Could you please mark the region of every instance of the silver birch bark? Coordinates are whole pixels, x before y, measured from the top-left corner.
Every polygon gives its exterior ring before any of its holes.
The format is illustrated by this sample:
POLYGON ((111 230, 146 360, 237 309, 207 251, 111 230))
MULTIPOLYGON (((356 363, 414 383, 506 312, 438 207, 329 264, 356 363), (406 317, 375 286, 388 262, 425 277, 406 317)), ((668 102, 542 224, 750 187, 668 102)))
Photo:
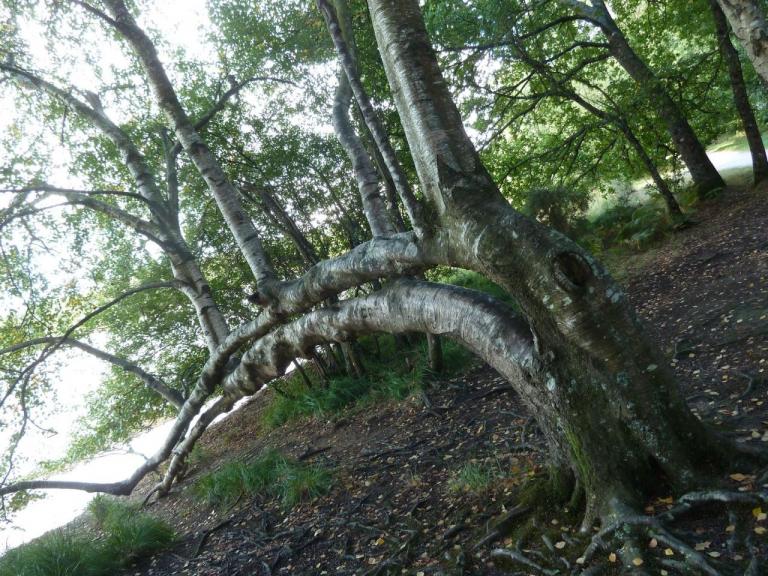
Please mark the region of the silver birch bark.
POLYGON ((129 43, 141 62, 159 105, 172 127, 177 138, 208 186, 226 223, 237 243, 258 283, 263 294, 268 294, 270 284, 275 281, 274 271, 261 242, 260 235, 242 205, 239 194, 225 174, 218 161, 205 143, 189 118, 177 96, 151 40, 139 26, 122 0, 105 0, 112 17, 94 10, 96 14, 118 30, 129 43))
POLYGON ((326 0, 318 0, 317 3, 324 16, 338 55, 340 64, 357 103, 364 121, 370 132, 376 147, 381 156, 395 188, 405 208, 414 229, 419 236, 423 235, 425 226, 422 208, 416 199, 403 169, 397 157, 382 123, 373 107, 372 103, 361 81, 356 61, 354 42, 351 29, 351 18, 346 0, 335 0, 332 5, 326 0))
POLYGON ((716 0, 726 16, 734 33, 744 47, 750 60, 765 86, 768 86, 768 23, 763 5, 758 0, 716 0))
POLYGON ((157 184, 156 177, 148 165, 144 157, 123 130, 110 119, 100 105, 93 107, 66 91, 27 71, 8 64, 0 63, 0 68, 30 83, 38 89, 63 100, 85 119, 107 136, 119 151, 135 182, 140 196, 145 200, 151 215, 151 221, 147 221, 110 204, 96 200, 88 195, 64 189, 49 188, 50 192, 57 193, 79 204, 102 212, 126 224, 156 243, 168 256, 171 262, 174 278, 180 282, 179 286, 194 306, 209 349, 214 350, 230 330, 213 297, 210 287, 181 233, 178 221, 178 200, 175 194, 173 179, 170 183, 168 202, 164 197, 157 184))

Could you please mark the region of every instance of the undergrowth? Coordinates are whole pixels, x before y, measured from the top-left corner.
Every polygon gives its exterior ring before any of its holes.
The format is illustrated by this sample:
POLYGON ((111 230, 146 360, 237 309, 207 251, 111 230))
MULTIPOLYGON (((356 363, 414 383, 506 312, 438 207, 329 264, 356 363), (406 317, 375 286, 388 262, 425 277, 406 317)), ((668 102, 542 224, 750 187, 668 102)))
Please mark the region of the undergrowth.
POLYGON ((176 539, 173 530, 166 524, 139 511, 137 506, 123 503, 101 496, 94 499, 89 507, 98 534, 92 534, 70 528, 56 529, 29 543, 9 551, 0 560, 0 576, 110 576, 140 558, 148 556, 170 545, 176 539))
MULTIPOLYGON (((366 374, 359 378, 346 375, 335 376, 324 382, 314 374, 312 388, 308 387, 295 372, 281 380, 278 385, 280 391, 265 409, 262 418, 263 424, 268 428, 274 428, 294 419, 305 416, 332 416, 354 404, 366 404, 386 400, 403 400, 419 390, 432 375, 428 368, 425 345, 421 343, 406 351, 396 349, 394 338, 382 335, 376 339, 364 338, 360 340, 366 370, 366 374)), ((451 341, 442 340, 444 374, 454 374, 466 368, 472 359, 472 354, 451 341)))
POLYGON ((268 450, 250 462, 235 461, 227 463, 217 470, 200 478, 194 486, 195 494, 208 504, 220 508, 224 508, 234 505, 242 496, 274 496, 279 497, 284 508, 289 509, 304 500, 311 500, 327 492, 332 484, 332 476, 328 470, 316 465, 308 465, 286 457, 274 450, 268 450))

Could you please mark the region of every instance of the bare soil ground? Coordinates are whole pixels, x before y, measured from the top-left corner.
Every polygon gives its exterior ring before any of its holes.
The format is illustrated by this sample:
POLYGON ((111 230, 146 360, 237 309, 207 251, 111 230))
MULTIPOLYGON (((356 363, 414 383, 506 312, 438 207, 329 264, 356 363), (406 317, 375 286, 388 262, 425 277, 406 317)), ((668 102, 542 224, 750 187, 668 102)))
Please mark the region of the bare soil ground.
MULTIPOLYGON (((507 535, 482 543, 497 522, 516 507, 519 487, 543 472, 536 431, 519 399, 505 382, 489 368, 479 364, 461 377, 433 382, 424 394, 402 402, 355 408, 334 419, 305 419, 265 433, 259 416, 268 397, 257 398, 209 432, 200 444, 205 456, 167 498, 149 505, 149 511, 170 521, 181 535, 177 546, 128 570, 125 575, 241 575, 508 574, 488 560, 491 547, 514 542, 507 535), (199 476, 234 458, 245 458, 271 446, 299 459, 323 464, 334 471, 334 485, 329 494, 285 512, 276 500, 242 498, 229 510, 214 510, 198 502, 191 488, 199 476), (504 471, 506 477, 480 493, 451 489, 450 481, 467 462, 484 462, 504 471)), ((619 274, 636 309, 668 354, 693 408, 703 418, 742 442, 768 445, 768 190, 732 191, 697 210, 697 225, 681 232, 657 248, 623 261, 619 274)), ((575 538, 576 524, 565 509, 551 510, 531 548, 558 555, 571 567, 584 548, 575 538)), ((688 541, 717 562, 739 562, 738 556, 726 547, 728 517, 715 514, 687 521, 688 541)), ((733 489, 752 490, 754 478, 734 470, 733 489)), ((757 517, 750 524, 764 552, 767 538, 757 517)), ((648 511, 659 511, 672 504, 671 497, 648 503, 648 511)))

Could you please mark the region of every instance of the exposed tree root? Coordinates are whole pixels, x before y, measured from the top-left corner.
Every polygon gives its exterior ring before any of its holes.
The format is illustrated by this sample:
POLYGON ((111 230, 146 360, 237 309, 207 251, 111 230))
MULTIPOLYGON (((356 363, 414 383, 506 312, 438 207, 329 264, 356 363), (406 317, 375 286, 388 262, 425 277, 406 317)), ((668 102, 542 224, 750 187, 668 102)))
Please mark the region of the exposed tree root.
MULTIPOLYGON (((730 534, 726 547, 730 557, 742 555, 746 563, 744 576, 756 576, 764 573, 765 566, 759 546, 755 544, 752 528, 752 509, 768 504, 768 492, 733 492, 722 490, 711 490, 685 494, 672 509, 655 516, 640 514, 633 508, 621 503, 614 503, 603 517, 605 525, 587 541, 584 550, 572 568, 564 557, 542 536, 547 549, 543 553, 533 550, 522 549, 521 540, 512 548, 494 549, 489 556, 496 564, 505 569, 523 569, 525 573, 544 575, 569 573, 573 576, 595 576, 609 569, 611 563, 623 573, 641 576, 657 574, 662 570, 669 574, 716 576, 742 575, 732 560, 720 559, 716 554, 708 554, 687 543, 682 535, 673 533, 671 525, 693 511, 697 511, 706 505, 726 508, 730 534), (562 572, 564 564, 568 571, 562 572)), ((577 544, 579 537, 569 537, 568 544, 577 544)), ((493 540, 483 540, 485 545, 493 540)))

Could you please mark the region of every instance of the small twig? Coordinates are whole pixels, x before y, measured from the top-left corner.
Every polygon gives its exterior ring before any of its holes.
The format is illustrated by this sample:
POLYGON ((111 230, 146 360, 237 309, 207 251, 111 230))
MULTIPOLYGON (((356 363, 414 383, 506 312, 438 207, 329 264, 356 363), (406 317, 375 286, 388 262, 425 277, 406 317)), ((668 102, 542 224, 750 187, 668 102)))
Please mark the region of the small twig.
POLYGON ((298 461, 304 461, 316 455, 328 451, 332 447, 328 446, 326 447, 321 447, 313 449, 308 449, 298 457, 298 461))
POLYGON ((514 387, 510 385, 504 385, 496 387, 474 394, 466 398, 461 401, 463 403, 479 400, 493 395, 498 394, 509 391, 514 391, 514 387))

